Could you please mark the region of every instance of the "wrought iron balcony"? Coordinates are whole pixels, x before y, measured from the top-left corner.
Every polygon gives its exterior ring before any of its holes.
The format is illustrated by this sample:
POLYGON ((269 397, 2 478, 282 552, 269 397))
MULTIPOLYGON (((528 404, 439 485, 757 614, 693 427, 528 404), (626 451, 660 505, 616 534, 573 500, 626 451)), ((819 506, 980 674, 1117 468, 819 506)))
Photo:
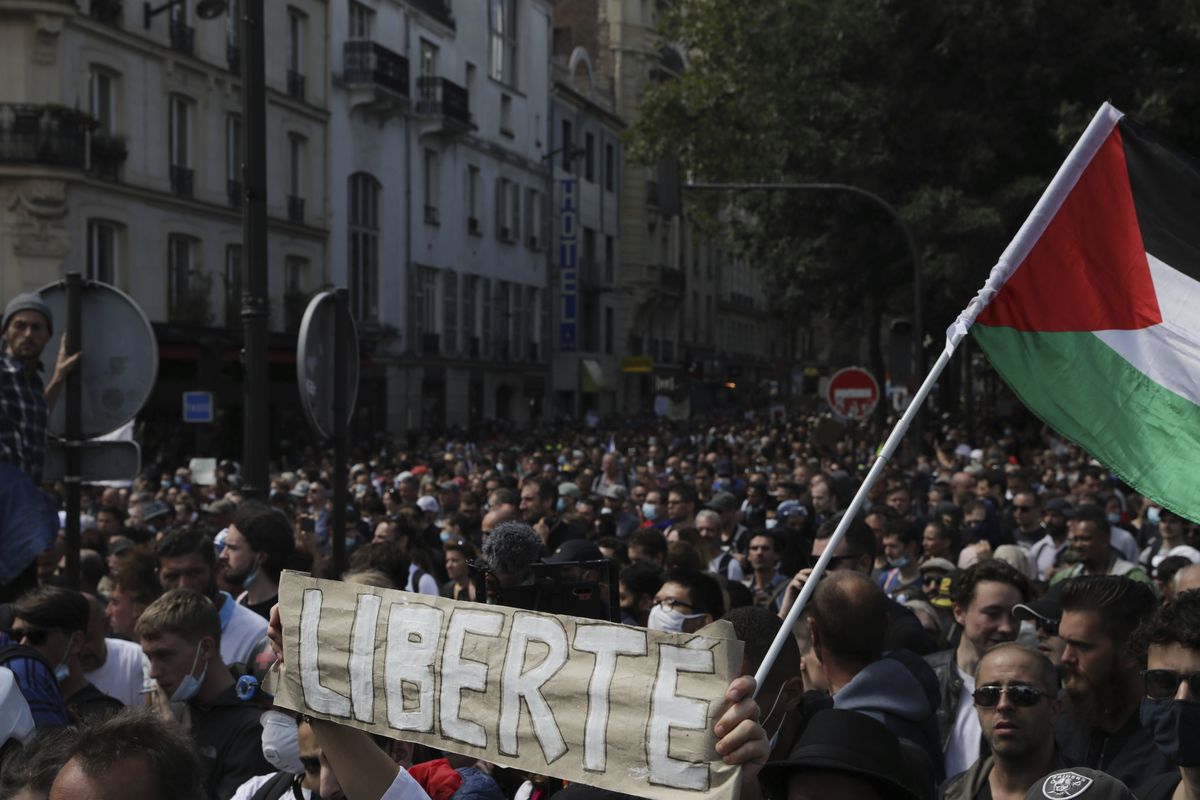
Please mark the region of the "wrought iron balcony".
POLYGON ((184 23, 176 21, 171 21, 169 27, 169 36, 172 49, 190 55, 194 52, 194 29, 184 23))
POLYGON ((305 100, 305 93, 306 83, 304 75, 289 69, 287 73, 287 93, 289 97, 302 102, 305 100))
POLYGON ((374 84, 406 98, 410 96, 409 81, 409 64, 407 58, 373 41, 355 40, 345 42, 343 54, 343 78, 347 84, 374 84))
POLYGON ((455 21, 449 7, 450 3, 445 0, 410 0, 411 5, 451 28, 455 28, 455 21))
POLYGON ((85 165, 87 153, 87 134, 94 121, 85 113, 59 106, 9 103, 0 103, 0 163, 17 164, 38 164, 82 169, 85 165))
POLYGON ((469 106, 469 95, 467 89, 441 76, 419 76, 418 81, 418 93, 417 112, 425 115, 439 116, 446 121, 464 129, 473 128, 469 106))
POLYGON ((288 220, 293 223, 298 224, 304 224, 305 204, 305 198, 293 195, 288 195, 288 220))
POLYGON ((170 165, 170 186, 172 193, 185 197, 191 198, 193 195, 193 185, 194 171, 193 169, 177 165, 170 165))

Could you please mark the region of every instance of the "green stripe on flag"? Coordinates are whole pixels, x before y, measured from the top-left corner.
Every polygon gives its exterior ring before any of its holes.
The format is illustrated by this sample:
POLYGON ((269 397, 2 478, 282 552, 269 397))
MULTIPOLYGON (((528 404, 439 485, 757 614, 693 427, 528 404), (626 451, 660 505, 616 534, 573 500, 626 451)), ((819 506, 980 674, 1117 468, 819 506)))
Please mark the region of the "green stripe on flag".
POLYGON ((1141 494, 1191 520, 1200 520, 1200 407, 1154 382, 1090 332, 1031 333, 977 324, 971 330, 989 360, 1026 406, 1060 434, 1081 446, 1141 494))

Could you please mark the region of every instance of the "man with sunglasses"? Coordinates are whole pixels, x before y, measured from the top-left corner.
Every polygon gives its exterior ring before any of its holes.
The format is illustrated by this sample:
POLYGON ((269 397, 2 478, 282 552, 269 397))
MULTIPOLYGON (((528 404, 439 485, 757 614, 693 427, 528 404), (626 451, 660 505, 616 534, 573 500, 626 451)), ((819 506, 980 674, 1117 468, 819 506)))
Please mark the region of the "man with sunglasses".
POLYGON ((1001 800, 1005 798, 1023 798, 1030 787, 1044 775, 1062 766, 1053 735, 1053 723, 1060 710, 1057 671, 1044 655, 1013 642, 997 645, 982 656, 975 672, 975 689, 972 696, 974 710, 990 754, 979 758, 964 772, 948 781, 942 791, 943 800, 1001 800))
POLYGON ((941 699, 937 714, 942 744, 945 755, 945 775, 952 777, 966 770, 981 755, 982 731, 971 703, 972 694, 975 688, 975 674, 980 658, 996 645, 1015 640, 1019 627, 1012 615, 1013 607, 1028 599, 1029 589, 1027 579, 1007 564, 992 558, 978 563, 963 572, 955 590, 952 609, 955 622, 962 628, 957 646, 926 657, 938 677, 941 699))
POLYGON ((1172 765, 1155 744, 1151 731, 1140 723, 1138 709, 1143 696, 1139 657, 1130 647, 1132 634, 1159 604, 1147 585, 1120 576, 1089 576, 1071 579, 1062 586, 1060 601, 1063 612, 1058 631, 1065 644, 1062 660, 1067 712, 1056 720, 1056 737, 1067 764, 1101 770, 1132 787, 1170 769, 1172 765))
POLYGON ((1200 672, 1200 592, 1192 591, 1181 594, 1172 604, 1160 607, 1135 635, 1136 649, 1144 652, 1146 668, 1142 673, 1143 696, 1139 714, 1142 725, 1149 730, 1157 747, 1178 769, 1153 779, 1139 789, 1137 796, 1143 800, 1165 800, 1200 797, 1200 672))

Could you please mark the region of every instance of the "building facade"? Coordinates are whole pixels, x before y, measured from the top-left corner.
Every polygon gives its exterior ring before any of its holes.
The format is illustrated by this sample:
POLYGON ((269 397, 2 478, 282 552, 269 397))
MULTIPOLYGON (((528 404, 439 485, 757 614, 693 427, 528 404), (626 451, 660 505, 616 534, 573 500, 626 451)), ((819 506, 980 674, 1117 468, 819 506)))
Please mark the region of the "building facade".
POLYGON ((525 424, 545 416, 548 385, 549 170, 550 114, 549 58, 550 2, 543 0, 364 2, 337 4, 331 19, 331 42, 335 53, 330 162, 332 193, 330 253, 334 281, 349 288, 361 336, 369 343, 372 374, 385 398, 389 431, 474 425, 486 418, 525 424))
MULTIPOLYGON (((0 297, 37 288, 75 270, 129 293, 152 321, 160 348, 159 384, 141 418, 178 429, 182 391, 202 388, 213 391, 226 440, 240 441, 241 184, 240 49, 235 28, 236 2, 224 17, 200 21, 190 0, 157 9, 117 0, 87 0, 80 2, 19 1, 0 4, 0 195, 0 297)), ((272 401, 284 412, 296 410, 293 332, 309 293, 327 282, 325 154, 328 122, 325 47, 326 4, 321 0, 267 4, 266 37, 281 44, 286 58, 267 58, 268 194, 272 401)), ((216 427, 198 433, 196 445, 218 447, 216 427)), ((283 427, 287 412, 275 416, 283 427)))

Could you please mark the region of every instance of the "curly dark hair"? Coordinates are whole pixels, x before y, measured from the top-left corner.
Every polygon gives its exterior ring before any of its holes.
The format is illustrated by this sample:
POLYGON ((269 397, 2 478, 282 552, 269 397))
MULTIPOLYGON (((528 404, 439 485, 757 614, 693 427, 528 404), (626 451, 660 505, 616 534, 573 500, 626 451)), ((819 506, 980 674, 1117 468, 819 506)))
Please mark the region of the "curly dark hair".
POLYGON ((1172 603, 1158 608, 1149 619, 1145 620, 1132 635, 1132 646, 1144 664, 1149 646, 1177 643, 1188 649, 1200 651, 1200 591, 1187 591, 1178 595, 1172 603))
POLYGON ((1007 583, 1017 588, 1024 601, 1030 598, 1030 588, 1028 580, 1013 567, 1005 562, 993 558, 978 562, 963 572, 954 592, 953 601, 965 609, 974 599, 977 587, 981 583, 988 581, 1007 583))

